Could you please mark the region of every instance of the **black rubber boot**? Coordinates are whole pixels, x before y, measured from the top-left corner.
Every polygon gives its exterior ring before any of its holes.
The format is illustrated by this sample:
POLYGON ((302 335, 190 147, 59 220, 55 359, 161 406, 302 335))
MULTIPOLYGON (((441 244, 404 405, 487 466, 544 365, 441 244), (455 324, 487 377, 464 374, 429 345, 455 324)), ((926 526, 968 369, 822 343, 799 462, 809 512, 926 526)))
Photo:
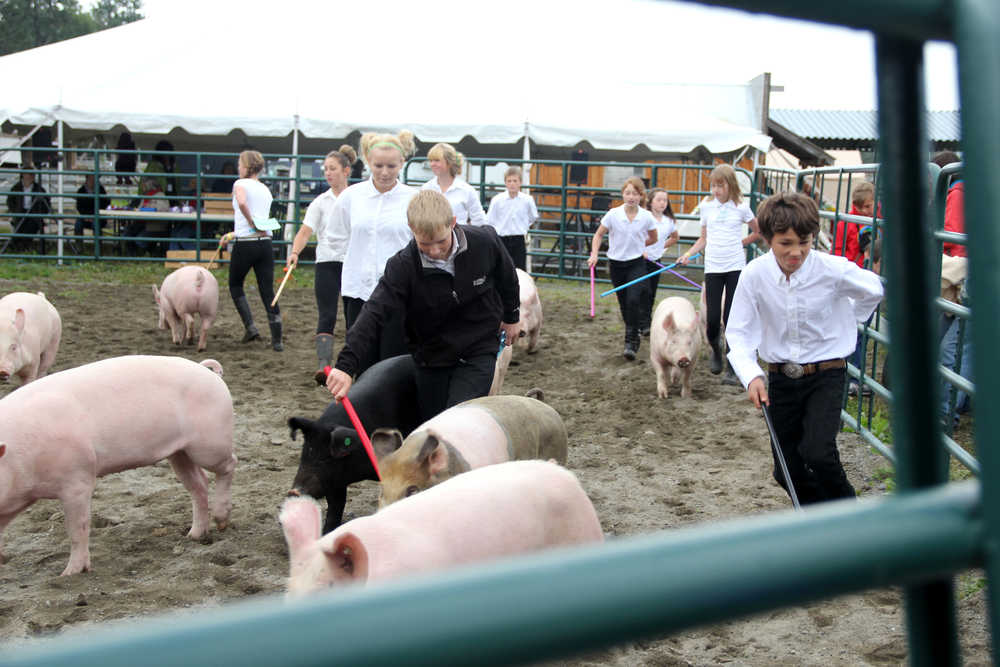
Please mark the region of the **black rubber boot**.
POLYGON ((254 323, 249 304, 245 295, 238 298, 234 298, 234 303, 237 311, 240 316, 245 328, 245 334, 240 342, 246 343, 260 339, 260 335, 254 323))
POLYGON ((326 375, 325 368, 331 365, 333 352, 334 338, 332 334, 317 334, 315 343, 318 362, 318 369, 313 377, 318 385, 323 386, 326 382, 326 375))
POLYGON ((742 385, 730 363, 727 360, 726 365, 726 371, 721 381, 722 385, 742 386, 742 385))
POLYGON ((283 351, 282 334, 282 323, 280 314, 269 314, 268 316, 269 322, 269 326, 271 334, 271 346, 274 351, 283 351))
POLYGON ((711 349, 710 364, 710 372, 715 375, 718 375, 722 370, 722 356, 720 339, 716 338, 715 340, 710 340, 709 343, 711 349))
POLYGON ((626 360, 632 361, 636 359, 639 346, 639 334, 638 330, 629 328, 630 329, 626 329, 624 350, 623 355, 626 360))

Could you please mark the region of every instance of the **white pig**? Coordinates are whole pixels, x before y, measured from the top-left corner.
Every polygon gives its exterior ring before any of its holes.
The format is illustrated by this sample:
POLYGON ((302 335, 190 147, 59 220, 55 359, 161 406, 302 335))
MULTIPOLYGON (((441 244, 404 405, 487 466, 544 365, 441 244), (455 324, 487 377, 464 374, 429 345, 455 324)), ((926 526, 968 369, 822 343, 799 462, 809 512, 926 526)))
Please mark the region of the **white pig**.
POLYGON ((520 300, 520 318, 521 328, 517 344, 525 346, 528 353, 533 355, 537 350, 539 337, 543 319, 542 308, 535 283, 531 276, 521 269, 516 269, 519 284, 520 300))
POLYGON ((218 307, 218 284, 216 278, 205 267, 189 265, 175 270, 165 278, 159 290, 153 285, 154 299, 159 308, 159 316, 158 327, 163 330, 169 326, 173 344, 180 345, 183 341, 189 344, 194 341, 194 315, 198 314, 200 318, 200 333, 197 350, 201 351, 206 349, 207 333, 216 318, 218 307))
POLYGON ((502 389, 505 378, 512 356, 513 346, 505 346, 496 361, 493 380, 488 395, 491 396, 498 395, 502 389))
POLYGON ((12 375, 18 375, 23 385, 45 375, 54 362, 61 338, 61 320, 57 311, 46 299, 43 293, 14 292, 0 299, 0 380, 7 382, 12 375))
POLYGON ((472 469, 513 460, 538 459, 553 459, 559 463, 565 463, 567 455, 567 431, 559 414, 549 405, 533 397, 504 395, 471 399, 446 410, 417 428, 404 440, 398 430, 377 429, 371 440, 378 456, 381 479, 380 508, 440 483, 449 478, 472 469))
POLYGON ((313 499, 291 498, 284 503, 279 517, 289 549, 290 565, 288 596, 298 596, 328 587, 380 581, 557 547, 603 541, 603 533, 594 507, 572 472, 553 463, 541 461, 515 461, 471 471, 370 516, 354 519, 321 537, 320 508, 313 499))
POLYGON ((679 297, 668 297, 659 303, 653 314, 650 341, 650 359, 657 377, 657 393, 660 398, 667 398, 670 384, 681 383, 681 397, 691 398, 691 375, 699 353, 701 342, 700 322, 693 306, 687 299, 679 297))
POLYGON ((188 537, 197 540, 207 533, 211 517, 221 531, 226 527, 231 508, 231 483, 237 460, 233 453, 233 403, 225 382, 208 367, 180 357, 129 356, 106 359, 53 374, 15 391, 0 401, 0 563, 2 556, 2 531, 17 514, 41 498, 60 499, 71 544, 70 557, 63 576, 90 570, 89 535, 91 498, 98 476, 169 460, 176 474, 192 496, 193 518, 188 537), (203 468, 215 473, 215 492, 210 512, 208 481, 203 468))

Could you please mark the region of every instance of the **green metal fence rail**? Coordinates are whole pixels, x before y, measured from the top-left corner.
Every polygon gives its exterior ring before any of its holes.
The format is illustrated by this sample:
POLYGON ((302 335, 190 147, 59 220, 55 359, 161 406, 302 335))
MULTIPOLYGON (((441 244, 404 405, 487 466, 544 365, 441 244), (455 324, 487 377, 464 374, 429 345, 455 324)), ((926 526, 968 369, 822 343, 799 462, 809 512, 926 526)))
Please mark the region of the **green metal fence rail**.
POLYGON ((891 356, 893 441, 899 492, 881 500, 831 503, 824 507, 617 541, 573 552, 542 555, 435 577, 321 596, 288 606, 274 599, 246 602, 203 613, 91 631, 84 637, 62 637, 0 655, 0 665, 228 664, 261 665, 504 664, 555 657, 770 609, 892 584, 904 585, 910 663, 917 665, 959 665, 953 574, 982 566, 988 575, 991 634, 997 638, 1000 604, 993 585, 1000 561, 1000 462, 995 444, 1000 438, 1000 410, 980 410, 976 417, 976 448, 982 472, 977 480, 948 484, 941 437, 935 271, 932 262, 937 245, 928 212, 922 59, 925 39, 953 39, 957 44, 965 147, 963 173, 968 189, 966 217, 971 298, 978 316, 971 319, 978 404, 990 406, 1000 398, 1000 317, 1000 228, 992 219, 1000 207, 1000 190, 990 184, 1000 152, 1000 129, 994 117, 1000 104, 1000 4, 992 0, 845 0, 835 3, 803 3, 790 0, 720 0, 709 3, 842 24, 875 31, 882 166, 879 176, 886 218, 884 253, 888 317, 894 325, 891 356))

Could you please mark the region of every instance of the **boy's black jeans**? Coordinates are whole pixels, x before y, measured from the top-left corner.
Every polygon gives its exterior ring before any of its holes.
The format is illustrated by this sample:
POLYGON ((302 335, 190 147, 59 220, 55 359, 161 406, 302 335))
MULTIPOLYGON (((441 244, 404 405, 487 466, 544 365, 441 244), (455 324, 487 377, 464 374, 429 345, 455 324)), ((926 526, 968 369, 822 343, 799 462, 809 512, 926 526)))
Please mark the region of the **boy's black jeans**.
MULTIPOLYGON (((836 440, 840 425, 840 408, 846 375, 843 367, 819 372, 796 379, 791 379, 780 373, 769 373, 768 388, 771 415, 796 493, 802 505, 855 496, 855 490, 848 481, 839 457, 836 440)), ((775 459, 773 475, 780 485, 787 490, 784 478, 776 457, 772 454, 775 459)))

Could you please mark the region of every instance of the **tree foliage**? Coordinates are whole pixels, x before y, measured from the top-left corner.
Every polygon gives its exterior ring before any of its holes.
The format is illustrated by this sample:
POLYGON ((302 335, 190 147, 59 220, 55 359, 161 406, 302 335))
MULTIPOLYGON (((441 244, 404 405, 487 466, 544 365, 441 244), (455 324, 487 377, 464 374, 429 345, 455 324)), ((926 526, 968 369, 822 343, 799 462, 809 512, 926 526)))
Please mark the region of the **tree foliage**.
POLYGON ((98 0, 89 12, 83 10, 77 0, 0 0, 0 56, 71 38, 120 25, 143 18, 142 11, 142 0, 98 0))

